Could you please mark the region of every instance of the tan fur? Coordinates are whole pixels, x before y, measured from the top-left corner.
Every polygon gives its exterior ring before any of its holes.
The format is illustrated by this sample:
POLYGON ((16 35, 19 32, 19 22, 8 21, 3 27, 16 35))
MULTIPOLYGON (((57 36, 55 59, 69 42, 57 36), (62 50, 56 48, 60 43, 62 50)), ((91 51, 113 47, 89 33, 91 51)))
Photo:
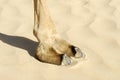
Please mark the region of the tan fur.
POLYGON ((74 54, 72 50, 72 47, 70 46, 73 46, 64 40, 62 39, 61 38, 57 32, 54 24, 50 16, 48 9, 46 5, 46 1, 45 3, 46 0, 34 0, 34 27, 33 32, 35 36, 39 42, 39 46, 38 46, 36 54, 38 59, 41 61, 54 64, 60 65, 62 61, 62 58, 63 54, 67 54, 69 56, 74 56, 74 54))

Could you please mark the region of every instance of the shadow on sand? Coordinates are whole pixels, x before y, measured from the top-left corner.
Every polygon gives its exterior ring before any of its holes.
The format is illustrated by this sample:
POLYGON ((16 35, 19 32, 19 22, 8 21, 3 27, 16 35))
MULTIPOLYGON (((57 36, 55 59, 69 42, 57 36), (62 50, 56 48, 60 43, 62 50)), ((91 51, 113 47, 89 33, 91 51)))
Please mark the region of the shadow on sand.
POLYGON ((36 42, 24 37, 14 36, 8 35, 1 33, 0 34, 0 39, 1 41, 10 45, 13 46, 27 50, 30 55, 35 58, 35 54, 38 44, 38 42, 36 42))

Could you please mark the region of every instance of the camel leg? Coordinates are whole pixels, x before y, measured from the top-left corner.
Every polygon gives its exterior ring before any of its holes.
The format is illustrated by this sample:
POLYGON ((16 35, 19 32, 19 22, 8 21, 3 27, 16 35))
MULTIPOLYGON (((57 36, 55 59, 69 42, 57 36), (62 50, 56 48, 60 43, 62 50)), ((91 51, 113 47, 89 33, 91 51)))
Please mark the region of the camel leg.
POLYGON ((38 59, 44 62, 47 62, 48 63, 60 65, 62 63, 64 54, 65 54, 69 57, 66 59, 66 64, 70 65, 70 57, 76 57, 77 54, 77 57, 82 57, 83 54, 77 50, 80 49, 72 45, 66 41, 61 38, 57 32, 54 24, 50 16, 48 9, 46 5, 46 0, 34 0, 34 27, 33 31, 34 35, 37 39, 39 43, 39 45, 37 49, 37 53, 36 54, 38 59))

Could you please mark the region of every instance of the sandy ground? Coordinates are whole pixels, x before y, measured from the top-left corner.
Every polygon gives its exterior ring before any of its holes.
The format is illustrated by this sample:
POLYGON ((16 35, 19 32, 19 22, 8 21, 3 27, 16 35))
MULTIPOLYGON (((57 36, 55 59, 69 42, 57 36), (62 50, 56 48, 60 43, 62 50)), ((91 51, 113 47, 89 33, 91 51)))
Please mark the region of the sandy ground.
POLYGON ((87 55, 86 59, 82 60, 80 60, 78 64, 74 66, 64 67, 66 66, 58 66, 44 63, 40 62, 34 58, 34 56, 35 50, 38 44, 35 38, 32 33, 33 25, 33 4, 32 0, 0 0, 0 80, 120 80, 120 0, 47 0, 47 3, 49 7, 52 18, 54 21, 57 27, 58 32, 60 33, 63 38, 76 45, 80 47, 83 52, 87 55))

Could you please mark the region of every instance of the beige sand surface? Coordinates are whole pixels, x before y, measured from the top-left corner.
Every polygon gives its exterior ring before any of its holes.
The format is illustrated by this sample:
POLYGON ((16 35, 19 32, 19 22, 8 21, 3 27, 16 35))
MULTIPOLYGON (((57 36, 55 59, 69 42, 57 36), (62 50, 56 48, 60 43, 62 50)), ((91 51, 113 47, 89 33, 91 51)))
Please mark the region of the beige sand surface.
POLYGON ((63 38, 76 45, 80 47, 81 49, 87 56, 85 60, 80 60, 78 64, 74 66, 64 67, 66 66, 59 66, 48 64, 42 63, 35 59, 34 56, 35 51, 37 44, 36 40, 32 33, 33 25, 33 4, 32 0, 0 0, 0 80, 120 80, 120 0, 47 0, 51 15, 57 27, 57 29, 63 38))

